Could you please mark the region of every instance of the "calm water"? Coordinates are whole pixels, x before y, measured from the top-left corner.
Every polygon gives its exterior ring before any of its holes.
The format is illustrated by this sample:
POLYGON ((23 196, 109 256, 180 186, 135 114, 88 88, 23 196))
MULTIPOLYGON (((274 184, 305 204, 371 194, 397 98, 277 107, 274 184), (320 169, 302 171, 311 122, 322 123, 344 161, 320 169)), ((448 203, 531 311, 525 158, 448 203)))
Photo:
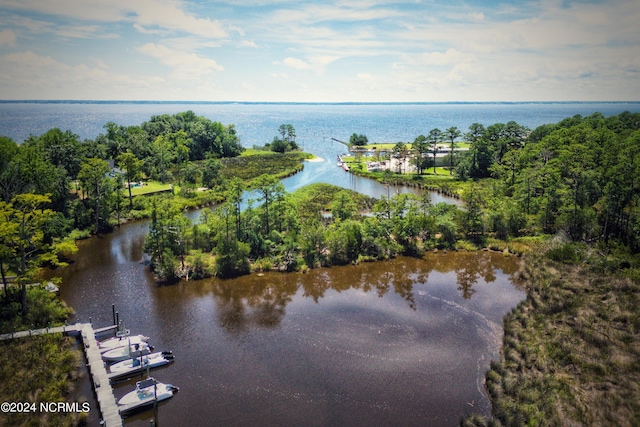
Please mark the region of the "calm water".
POLYGON ((532 129, 542 124, 556 122, 576 114, 589 115, 599 111, 607 117, 625 111, 640 112, 640 102, 630 103, 553 103, 479 104, 365 104, 347 105, 313 104, 308 105, 290 104, 191 104, 116 103, 98 104, 85 103, 71 104, 7 103, 0 102, 0 134, 21 142, 31 134, 39 135, 54 127, 75 132, 82 139, 91 139, 104 132, 103 125, 109 121, 122 125, 138 125, 153 115, 172 114, 188 110, 224 124, 235 124, 243 145, 249 147, 271 142, 280 124, 289 123, 295 127, 299 142, 308 150, 312 151, 319 142, 332 137, 345 141, 354 133, 365 133, 371 142, 385 142, 412 141, 420 134, 427 134, 430 129, 437 127, 443 130, 455 125, 465 132, 469 125, 476 122, 486 125, 513 120, 532 129))
MULTIPOLYGON (((499 357, 502 317, 524 297, 524 293, 512 285, 517 267, 516 259, 493 253, 429 253, 424 260, 403 257, 392 261, 326 269, 315 269, 306 274, 271 273, 224 281, 215 279, 158 287, 142 263, 141 247, 148 223, 139 221, 103 237, 80 242, 80 250, 73 264, 60 272, 64 282, 60 297, 76 310, 75 320, 87 321, 90 315, 98 327, 112 321, 111 303, 115 304, 128 329, 151 336, 157 350, 173 350, 177 362, 152 374, 159 380, 181 386, 179 394, 159 407, 162 425, 362 425, 455 425, 462 416, 472 411, 489 414, 489 403, 483 392, 482 379, 491 359, 499 357)), ((148 426, 152 411, 125 420, 127 425, 148 426)), ((116 398, 125 394, 133 385, 129 382, 115 387, 116 398)))

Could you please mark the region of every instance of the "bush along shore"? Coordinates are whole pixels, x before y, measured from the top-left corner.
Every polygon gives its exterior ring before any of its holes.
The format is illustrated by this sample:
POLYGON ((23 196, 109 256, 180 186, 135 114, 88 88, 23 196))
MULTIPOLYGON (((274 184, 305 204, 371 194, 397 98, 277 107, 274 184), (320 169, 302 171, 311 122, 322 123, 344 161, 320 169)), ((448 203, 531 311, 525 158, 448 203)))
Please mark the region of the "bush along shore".
POLYGON ((545 254, 527 255, 521 275, 527 282, 527 298, 504 319, 504 337, 501 361, 493 361, 486 377, 486 387, 492 402, 492 419, 472 415, 460 423, 464 426, 543 426, 604 425, 631 426, 640 424, 640 271, 625 261, 603 257, 584 246, 569 243, 557 245, 545 254))

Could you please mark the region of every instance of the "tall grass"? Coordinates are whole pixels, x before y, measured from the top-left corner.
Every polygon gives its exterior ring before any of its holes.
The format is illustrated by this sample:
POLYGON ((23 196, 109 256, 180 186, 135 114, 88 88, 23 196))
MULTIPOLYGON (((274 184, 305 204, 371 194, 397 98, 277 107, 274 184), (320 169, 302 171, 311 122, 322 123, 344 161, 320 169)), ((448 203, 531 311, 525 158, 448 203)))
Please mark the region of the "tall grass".
POLYGON ((80 351, 75 348, 75 339, 56 334, 47 334, 27 338, 23 338, 0 342, 0 376, 2 383, 0 390, 0 402, 36 403, 36 413, 0 413, 0 425, 7 426, 67 426, 84 425, 87 417, 81 413, 39 413, 39 402, 72 402, 71 394, 83 372, 81 368, 83 357, 80 351))
POLYGON ((528 277, 528 298, 504 318, 503 356, 501 361, 494 361, 486 377, 486 385, 493 404, 493 423, 510 426, 521 425, 565 426, 572 425, 640 425, 640 328, 640 282, 618 275, 603 275, 594 271, 591 265, 581 263, 587 255, 580 246, 560 245, 545 255, 527 255, 524 276, 528 277), (567 263, 560 263, 549 259, 560 259, 567 263))

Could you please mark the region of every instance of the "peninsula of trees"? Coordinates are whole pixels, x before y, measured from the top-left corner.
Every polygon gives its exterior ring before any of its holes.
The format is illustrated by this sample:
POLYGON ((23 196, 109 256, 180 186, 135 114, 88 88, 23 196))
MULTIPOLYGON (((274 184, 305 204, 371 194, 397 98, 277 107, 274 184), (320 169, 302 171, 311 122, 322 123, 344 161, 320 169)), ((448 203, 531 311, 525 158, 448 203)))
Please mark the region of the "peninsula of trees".
MULTIPOLYGON (((151 257, 151 264, 159 279, 167 282, 181 277, 232 276, 265 269, 294 270, 393 257, 397 254, 419 255, 430 248, 494 248, 519 253, 547 237, 561 233, 574 241, 621 245, 636 254, 640 248, 638 190, 640 134, 638 114, 625 113, 607 118, 600 114, 574 117, 529 131, 513 122, 485 127, 475 122, 463 136, 469 150, 458 152, 448 165, 450 174, 445 184, 465 201, 464 209, 447 203, 432 204, 427 192, 423 197, 403 194, 374 201, 338 188, 316 185, 287 195, 278 179, 301 168, 294 126, 282 124, 269 148, 277 153, 244 156, 234 126, 211 121, 190 112, 153 117, 139 126, 124 127, 110 122, 96 139, 81 142, 71 131, 50 130, 19 145, 6 138, 1 138, 0 185, 2 204, 1 272, 12 271, 22 284, 31 281, 39 265, 58 265, 74 250, 73 239, 108 230, 124 216, 129 218, 152 217, 151 228, 145 247, 151 257), (198 207, 214 201, 221 204, 192 225, 181 213, 185 207, 198 207), (142 196, 147 187, 167 192, 159 196, 142 196), (252 200, 244 191, 254 189, 252 200)), ((447 141, 453 147, 462 133, 454 126, 443 132, 433 128, 404 147, 403 153, 415 152, 415 159, 429 158, 438 142, 447 141)), ((423 182, 425 167, 416 169, 415 174, 382 172, 378 178, 398 177, 408 182, 423 182)), ((366 136, 353 133, 353 143, 367 142, 366 136)), ((443 176, 432 174, 441 187, 443 176)))

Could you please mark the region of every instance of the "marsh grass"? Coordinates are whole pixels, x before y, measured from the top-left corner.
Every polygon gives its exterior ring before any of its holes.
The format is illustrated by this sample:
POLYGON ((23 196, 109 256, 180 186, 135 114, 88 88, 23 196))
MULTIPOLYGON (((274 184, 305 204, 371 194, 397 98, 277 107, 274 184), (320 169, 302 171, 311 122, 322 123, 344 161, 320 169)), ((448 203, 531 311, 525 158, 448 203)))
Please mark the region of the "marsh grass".
MULTIPOLYGON (((77 382, 83 375, 82 365, 83 357, 80 351, 76 349, 75 339, 68 337, 64 337, 60 334, 47 334, 26 338, 22 338, 0 342, 0 376, 2 383, 0 390, 0 402, 35 402, 37 410, 40 402, 72 402, 72 394, 77 382)), ((82 414, 70 413, 38 413, 0 413, 0 425, 7 426, 70 426, 83 425, 86 419, 82 414)))
POLYGON ((303 166, 302 161, 314 157, 310 154, 301 152, 290 152, 286 153, 253 153, 253 155, 221 159, 223 166, 221 173, 226 180, 236 176, 246 182, 248 182, 263 174, 268 174, 273 175, 280 179, 290 176, 302 170, 303 166))
POLYGON ((582 262, 585 254, 581 247, 569 247, 565 246, 551 256, 528 255, 524 275, 528 277, 528 294, 526 300, 504 318, 503 357, 501 361, 493 361, 486 377, 486 386, 493 403, 493 419, 480 424, 477 418, 464 425, 543 425, 547 426, 602 425, 631 426, 640 424, 640 289, 640 283, 627 277, 594 273, 593 267, 582 262), (561 258, 570 264, 562 264, 548 258, 561 258))

